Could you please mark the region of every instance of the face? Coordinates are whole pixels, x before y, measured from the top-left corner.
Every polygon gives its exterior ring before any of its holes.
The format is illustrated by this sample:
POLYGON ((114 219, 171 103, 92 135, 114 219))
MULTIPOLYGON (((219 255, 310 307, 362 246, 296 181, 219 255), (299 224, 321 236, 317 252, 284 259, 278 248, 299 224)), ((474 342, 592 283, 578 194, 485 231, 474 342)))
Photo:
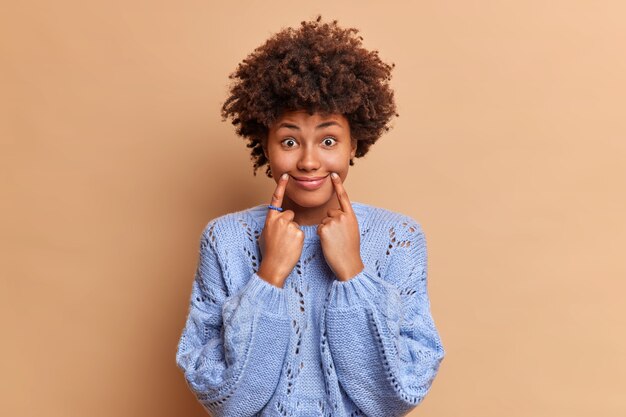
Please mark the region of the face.
POLYGON ((349 123, 343 115, 337 114, 324 115, 317 113, 310 115, 304 110, 284 112, 269 129, 267 141, 264 145, 264 152, 269 161, 273 177, 276 182, 285 171, 291 176, 286 187, 285 200, 289 199, 298 206, 310 208, 323 206, 329 203, 334 195, 334 188, 329 176, 331 172, 338 172, 343 182, 347 176, 350 159, 354 157, 356 152, 356 141, 351 139, 349 123), (300 178, 321 178, 321 181, 309 182, 296 180, 300 178))

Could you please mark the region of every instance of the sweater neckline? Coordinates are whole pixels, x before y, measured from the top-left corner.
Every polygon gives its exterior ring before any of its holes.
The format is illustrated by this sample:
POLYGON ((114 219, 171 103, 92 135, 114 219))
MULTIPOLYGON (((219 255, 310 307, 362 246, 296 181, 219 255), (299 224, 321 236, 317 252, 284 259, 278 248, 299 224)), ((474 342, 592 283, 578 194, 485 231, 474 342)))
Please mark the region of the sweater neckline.
MULTIPOLYGON (((250 208, 249 212, 259 227, 262 229, 265 223, 267 213, 269 204, 260 204, 250 208)), ((351 204, 357 218, 359 225, 359 230, 363 230, 364 222, 367 215, 369 206, 367 204, 355 201, 351 201, 351 204)), ((300 229, 305 233, 305 241, 319 241, 319 236, 317 233, 318 224, 312 225, 300 225, 300 229)))

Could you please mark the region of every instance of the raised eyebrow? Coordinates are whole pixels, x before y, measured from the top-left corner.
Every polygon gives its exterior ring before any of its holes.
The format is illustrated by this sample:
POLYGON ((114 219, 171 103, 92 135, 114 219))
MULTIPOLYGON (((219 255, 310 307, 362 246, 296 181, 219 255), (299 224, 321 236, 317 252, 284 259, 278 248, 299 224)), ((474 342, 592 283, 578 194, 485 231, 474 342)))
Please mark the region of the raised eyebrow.
MULTIPOLYGON (((341 128, 343 128, 340 124, 335 121, 328 121, 322 123, 317 126, 316 125, 316 129, 319 129, 331 126, 337 126, 341 128)), ((296 125, 289 123, 283 122, 278 126, 277 130, 283 128, 287 128, 295 130, 300 130, 300 128, 296 125)))
POLYGON ((297 126, 292 124, 286 123, 284 123, 284 122, 280 124, 277 129, 278 130, 282 128, 287 128, 296 130, 300 130, 301 129, 297 126))
POLYGON ((340 124, 335 121, 328 121, 320 124, 315 128, 318 129, 319 129, 330 126, 337 126, 341 128, 343 128, 340 124))

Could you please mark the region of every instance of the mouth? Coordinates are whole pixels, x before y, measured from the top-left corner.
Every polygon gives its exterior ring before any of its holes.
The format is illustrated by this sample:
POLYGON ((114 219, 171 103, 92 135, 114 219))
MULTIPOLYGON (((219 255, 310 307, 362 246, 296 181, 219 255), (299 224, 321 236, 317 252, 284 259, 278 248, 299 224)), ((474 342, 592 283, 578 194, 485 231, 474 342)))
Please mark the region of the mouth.
POLYGON ((328 176, 328 175, 322 177, 316 177, 316 179, 308 179, 305 177, 292 177, 296 184, 302 188, 309 190, 313 190, 317 189, 322 186, 328 176))

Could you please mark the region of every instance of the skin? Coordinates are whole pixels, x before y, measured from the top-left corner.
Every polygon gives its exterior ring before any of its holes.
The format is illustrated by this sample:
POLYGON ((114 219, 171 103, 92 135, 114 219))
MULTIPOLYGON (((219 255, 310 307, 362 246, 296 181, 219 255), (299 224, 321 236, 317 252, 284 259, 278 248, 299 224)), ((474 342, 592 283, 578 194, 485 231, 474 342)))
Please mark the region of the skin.
POLYGON ((259 276, 274 285, 281 287, 300 257, 304 240, 304 234, 298 225, 318 225, 317 231, 326 262, 339 280, 347 281, 363 270, 364 266, 360 256, 360 236, 357 219, 343 184, 349 169, 349 161, 356 153, 356 141, 351 138, 348 121, 343 115, 337 114, 324 115, 317 113, 310 115, 304 110, 285 112, 269 129, 267 140, 263 147, 277 185, 270 204, 284 208, 283 212, 269 209, 260 239, 263 260, 258 271, 259 276), (323 185, 315 190, 306 190, 296 184, 292 176, 328 176, 323 185), (331 123, 326 126, 318 127, 322 123, 331 123), (330 173, 336 173, 337 177, 333 178, 330 173))

